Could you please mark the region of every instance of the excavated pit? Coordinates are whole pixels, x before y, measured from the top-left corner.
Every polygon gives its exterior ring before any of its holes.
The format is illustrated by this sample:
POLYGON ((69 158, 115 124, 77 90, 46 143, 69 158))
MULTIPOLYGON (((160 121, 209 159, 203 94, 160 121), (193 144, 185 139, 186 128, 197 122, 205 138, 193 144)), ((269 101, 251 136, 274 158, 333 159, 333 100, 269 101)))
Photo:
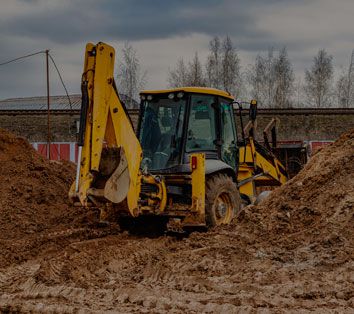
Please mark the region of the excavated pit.
POLYGON ((44 312, 100 313, 107 312, 166 313, 253 313, 258 311, 273 312, 354 312, 354 130, 345 134, 333 144, 320 150, 299 174, 285 185, 272 192, 271 196, 260 205, 245 208, 230 226, 216 228, 206 233, 192 233, 187 239, 164 236, 153 238, 122 233, 114 225, 104 228, 97 226, 97 212, 71 206, 68 201, 67 192, 74 176, 74 165, 67 163, 49 162, 38 155, 26 141, 0 130, 0 268, 0 311, 11 313, 44 312))

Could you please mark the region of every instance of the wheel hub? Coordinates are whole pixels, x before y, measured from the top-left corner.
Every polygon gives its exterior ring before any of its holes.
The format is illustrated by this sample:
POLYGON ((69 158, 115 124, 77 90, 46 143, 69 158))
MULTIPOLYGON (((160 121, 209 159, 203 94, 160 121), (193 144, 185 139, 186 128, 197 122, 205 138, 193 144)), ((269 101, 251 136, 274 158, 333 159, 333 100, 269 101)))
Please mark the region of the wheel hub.
POLYGON ((217 216, 218 219, 224 217, 226 213, 227 209, 227 208, 226 204, 221 201, 221 202, 218 203, 216 212, 217 216))
POLYGON ((231 206, 231 202, 227 194, 223 193, 217 197, 217 198, 215 210, 215 214, 217 219, 219 223, 223 223, 226 221, 232 210, 231 206))

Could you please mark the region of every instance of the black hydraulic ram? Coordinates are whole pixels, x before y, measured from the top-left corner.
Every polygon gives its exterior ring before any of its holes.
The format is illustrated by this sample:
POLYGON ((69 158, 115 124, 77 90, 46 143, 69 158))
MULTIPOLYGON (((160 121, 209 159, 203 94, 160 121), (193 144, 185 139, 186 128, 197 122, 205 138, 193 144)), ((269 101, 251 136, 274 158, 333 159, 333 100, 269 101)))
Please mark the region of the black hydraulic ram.
POLYGON ((84 144, 85 130, 86 126, 87 114, 89 105, 88 88, 88 84, 87 80, 83 80, 81 86, 82 98, 80 116, 79 128, 78 141, 78 155, 77 168, 75 186, 75 191, 78 192, 79 181, 80 171, 80 167, 82 151, 82 148, 84 144))

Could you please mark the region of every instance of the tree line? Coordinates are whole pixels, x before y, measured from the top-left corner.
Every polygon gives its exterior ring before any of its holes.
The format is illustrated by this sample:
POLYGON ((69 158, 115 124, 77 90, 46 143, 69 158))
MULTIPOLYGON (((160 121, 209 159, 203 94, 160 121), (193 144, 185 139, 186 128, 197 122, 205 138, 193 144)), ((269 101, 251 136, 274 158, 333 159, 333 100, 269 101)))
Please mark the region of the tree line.
MULTIPOLYGON (((196 86, 217 88, 224 90, 232 94, 238 100, 256 99, 262 108, 282 108, 313 107, 317 108, 340 107, 345 108, 354 107, 354 49, 348 63, 348 67, 342 70, 336 80, 334 76, 333 56, 324 49, 320 49, 317 54, 313 57, 311 66, 305 70, 303 81, 295 76, 292 63, 288 56, 287 47, 282 47, 281 49, 269 48, 267 52, 258 54, 253 64, 243 67, 238 52, 230 37, 221 38, 216 36, 209 43, 209 51, 206 60, 201 61, 197 51, 191 61, 186 61, 182 58, 178 59, 174 67, 168 70, 168 87, 196 86)), ((118 81, 122 92, 133 98, 138 97, 138 91, 146 84, 146 72, 142 72, 139 60, 134 49, 130 44, 126 43, 123 49, 123 62, 119 65, 120 73, 118 81)))

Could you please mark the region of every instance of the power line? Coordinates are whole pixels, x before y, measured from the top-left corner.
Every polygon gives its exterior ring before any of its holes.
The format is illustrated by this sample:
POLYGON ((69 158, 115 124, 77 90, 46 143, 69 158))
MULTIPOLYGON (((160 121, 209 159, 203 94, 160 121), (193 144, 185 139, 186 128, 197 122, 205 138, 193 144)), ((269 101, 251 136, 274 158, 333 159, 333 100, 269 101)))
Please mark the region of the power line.
POLYGON ((47 143, 48 155, 48 159, 52 158, 51 157, 51 153, 50 152, 51 148, 50 137, 50 106, 49 85, 49 63, 48 61, 50 57, 50 59, 54 65, 55 68, 66 93, 69 103, 71 111, 72 109, 72 104, 66 87, 63 80, 60 72, 53 58, 49 53, 49 50, 44 50, 46 51, 41 51, 29 54, 1 63, 0 62, 0 66, 9 64, 22 59, 34 56, 40 54, 45 54, 46 56, 46 62, 47 84, 47 96, 48 118, 48 139, 47 143))
POLYGON ((1 63, 0 62, 0 66, 8 64, 19 60, 22 59, 36 55, 44 53, 46 53, 46 51, 40 51, 38 52, 22 56, 8 61, 1 63))
MULTIPOLYGON (((53 57, 49 54, 49 50, 48 49, 48 55, 52 62, 60 79, 62 85, 64 89, 69 102, 70 109, 72 110, 72 104, 66 87, 60 72, 55 62, 53 57)), ((10 60, 2 63, 0 63, 0 66, 9 64, 19 60, 34 56, 40 54, 46 54, 47 52, 46 50, 42 50, 44 51, 40 51, 26 55, 10 60)))
POLYGON ((53 63, 54 65, 61 82, 64 89, 69 102, 70 108, 72 111, 72 105, 71 100, 68 93, 67 89, 63 80, 60 72, 52 56, 48 53, 48 55, 53 63))

